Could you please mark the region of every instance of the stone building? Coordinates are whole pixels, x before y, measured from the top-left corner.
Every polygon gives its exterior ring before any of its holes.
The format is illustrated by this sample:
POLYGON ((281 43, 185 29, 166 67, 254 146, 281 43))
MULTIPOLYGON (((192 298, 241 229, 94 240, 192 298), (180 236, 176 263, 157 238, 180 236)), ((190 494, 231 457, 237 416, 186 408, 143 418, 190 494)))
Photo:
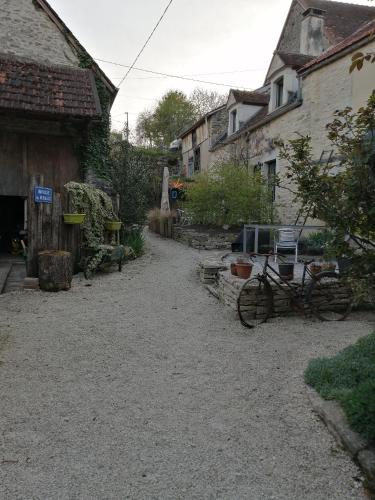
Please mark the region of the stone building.
POLYGON ((28 276, 37 276, 37 252, 43 249, 67 249, 77 255, 79 244, 79 230, 64 226, 62 215, 67 206, 63 196, 63 187, 67 182, 85 180, 79 149, 87 142, 90 131, 104 123, 117 92, 116 88, 45 0, 0 0, 0 255, 9 252, 11 239, 23 234, 28 243, 28 276), (47 199, 37 195, 35 188, 49 188, 47 199))
POLYGON ((182 158, 182 172, 184 176, 189 177, 200 171, 206 171, 212 163, 211 158, 211 147, 222 136, 223 130, 227 123, 227 115, 226 106, 220 106, 205 115, 201 118, 192 126, 187 129, 180 135, 182 158))
MULTIPOLYGON (((277 46, 269 66, 263 87, 252 93, 235 91, 230 91, 226 109, 226 122, 217 141, 212 143, 208 155, 209 163, 201 166, 203 170, 220 161, 232 161, 246 165, 251 171, 259 170, 272 181, 276 172, 282 178, 285 172, 285 164, 280 160, 274 141, 277 137, 286 140, 294 137, 295 132, 311 136, 313 153, 317 161, 325 161, 334 154, 326 135, 325 125, 332 121, 334 111, 349 106, 355 109, 364 104, 375 87, 374 67, 366 64, 361 72, 348 73, 352 55, 359 50, 374 51, 375 45, 371 34, 375 26, 375 8, 325 0, 293 0, 277 46), (258 100, 255 104, 248 99, 258 100)), ((297 221, 298 207, 293 202, 289 187, 284 177, 284 188, 274 188, 274 199, 282 223, 293 223, 297 221)))

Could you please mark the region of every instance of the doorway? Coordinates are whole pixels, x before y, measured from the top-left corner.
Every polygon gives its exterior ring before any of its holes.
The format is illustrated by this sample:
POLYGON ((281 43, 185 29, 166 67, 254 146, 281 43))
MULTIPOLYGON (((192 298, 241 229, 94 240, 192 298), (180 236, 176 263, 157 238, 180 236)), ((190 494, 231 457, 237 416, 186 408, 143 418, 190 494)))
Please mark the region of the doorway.
POLYGON ((26 234, 25 229, 26 224, 25 215, 25 198, 12 196, 0 196, 0 255, 22 255, 22 247, 20 243, 20 238, 24 239, 26 234))

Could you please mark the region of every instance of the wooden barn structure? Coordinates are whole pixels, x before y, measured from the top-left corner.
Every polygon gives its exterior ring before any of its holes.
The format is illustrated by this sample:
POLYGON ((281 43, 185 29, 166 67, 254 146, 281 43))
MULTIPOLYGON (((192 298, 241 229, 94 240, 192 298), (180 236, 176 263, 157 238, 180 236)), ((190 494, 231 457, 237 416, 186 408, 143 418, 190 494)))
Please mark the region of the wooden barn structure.
POLYGON ((63 195, 63 186, 70 181, 84 181, 85 174, 81 168, 79 151, 91 127, 101 122, 103 111, 108 113, 110 109, 102 110, 97 89, 97 81, 106 90, 111 105, 116 95, 117 89, 94 62, 89 69, 81 69, 81 56, 89 55, 45 0, 19 0, 7 3, 8 19, 1 14, 0 29, 9 22, 8 44, 0 44, 0 257, 10 252, 14 239, 23 238, 27 241, 27 276, 37 276, 37 255, 40 250, 49 249, 69 250, 78 259, 80 239, 80 228, 63 224, 63 211, 68 208, 63 195), (23 29, 22 14, 29 16, 30 25, 23 29), (48 188, 46 197, 38 188, 48 188), (43 40, 44 33, 48 33, 48 38, 43 40))

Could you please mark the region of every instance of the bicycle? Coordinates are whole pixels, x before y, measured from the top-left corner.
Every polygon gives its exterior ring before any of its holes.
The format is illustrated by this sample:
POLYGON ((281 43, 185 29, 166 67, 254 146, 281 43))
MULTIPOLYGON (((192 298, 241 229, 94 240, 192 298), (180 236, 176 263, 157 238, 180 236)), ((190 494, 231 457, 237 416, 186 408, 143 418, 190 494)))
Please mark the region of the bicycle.
POLYGON ((342 321, 350 314, 353 303, 353 296, 351 288, 339 274, 334 271, 324 271, 317 274, 312 274, 308 267, 314 260, 300 260, 304 265, 301 286, 284 279, 269 263, 269 258, 276 254, 268 254, 252 253, 249 257, 261 256, 265 258, 262 272, 256 276, 247 280, 241 288, 237 301, 237 309, 241 323, 248 328, 253 328, 266 321, 274 313, 274 292, 271 284, 273 284, 284 293, 293 308, 307 315, 307 312, 311 312, 319 319, 323 321, 342 321), (305 279, 309 277, 309 282, 305 279))

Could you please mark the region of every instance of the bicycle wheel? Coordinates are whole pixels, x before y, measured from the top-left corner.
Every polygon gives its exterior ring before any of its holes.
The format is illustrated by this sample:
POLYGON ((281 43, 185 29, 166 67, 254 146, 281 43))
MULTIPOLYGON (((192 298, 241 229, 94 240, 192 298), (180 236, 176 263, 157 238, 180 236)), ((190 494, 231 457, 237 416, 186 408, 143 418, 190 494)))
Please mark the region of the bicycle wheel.
POLYGON ((266 279, 257 277, 249 279, 245 282, 240 291, 237 301, 237 308, 240 320, 243 325, 248 328, 253 328, 262 323, 266 322, 272 312, 273 306, 273 299, 272 288, 266 279))
POLYGON ((334 272, 327 271, 317 274, 307 289, 306 300, 312 311, 315 316, 324 321, 342 321, 348 316, 351 310, 353 302, 353 294, 351 288, 343 279, 340 275, 334 272))

